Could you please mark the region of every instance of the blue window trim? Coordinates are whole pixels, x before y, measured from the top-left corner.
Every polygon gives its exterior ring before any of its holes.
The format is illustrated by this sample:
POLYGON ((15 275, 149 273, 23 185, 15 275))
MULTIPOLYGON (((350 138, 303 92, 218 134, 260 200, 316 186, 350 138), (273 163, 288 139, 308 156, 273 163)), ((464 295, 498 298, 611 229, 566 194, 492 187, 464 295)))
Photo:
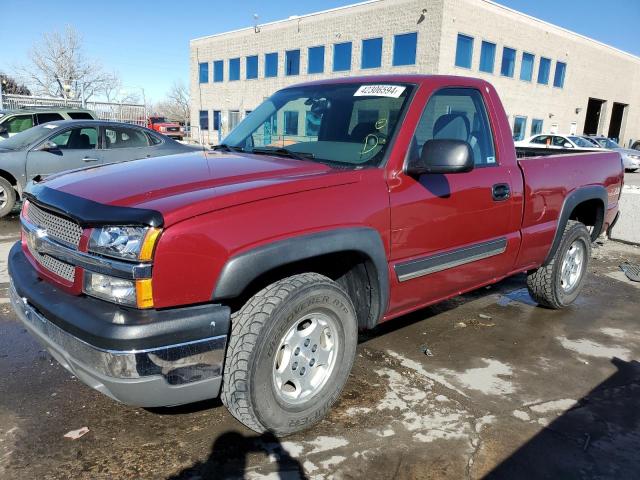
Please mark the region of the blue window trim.
POLYGON ((495 70, 495 59, 497 48, 496 43, 485 40, 483 40, 481 44, 480 60, 479 67, 479 71, 487 73, 493 74, 495 70), (492 49, 491 57, 490 62, 490 69, 483 69, 483 59, 486 59, 484 54, 485 50, 485 46, 492 49))
POLYGON ((240 57, 235 58, 229 59, 229 81, 236 81, 240 80, 241 74, 240 69, 241 71, 240 64, 240 57), (234 72, 235 67, 237 67, 237 72, 234 72))
POLYGON ((405 33, 399 34, 394 35, 393 51, 392 62, 392 66, 402 66, 415 65, 417 57, 418 32, 409 32, 405 33), (412 61, 409 61, 401 63, 398 57, 400 52, 400 48, 398 45, 398 40, 403 39, 410 39, 412 36, 415 40, 413 43, 413 50, 410 54, 408 58, 412 58, 412 61))
POLYGON ((213 82, 216 83, 223 82, 224 80, 224 60, 218 60, 213 62, 213 82))
POLYGON ((384 42, 382 37, 372 37, 374 38, 363 39, 361 45, 361 63, 360 65, 361 69, 371 69, 380 68, 382 64, 382 56, 383 46, 384 42), (365 54, 368 48, 374 49, 372 53, 376 55, 376 58, 372 59, 366 59, 365 54), (365 67, 365 63, 367 64, 365 67))
POLYGON ((213 110, 213 130, 215 131, 219 131, 220 129, 221 110, 213 110))
POLYGON ((209 63, 207 62, 200 62, 199 65, 199 83, 201 84, 205 83, 209 83, 209 63))
POLYGON ((543 130, 544 121, 545 120, 536 118, 532 118, 531 123, 531 135, 536 135, 541 134, 543 130), (534 126, 536 126, 537 125, 541 126, 540 127, 539 131, 535 131, 534 126))
POLYGON ((517 58, 517 49, 505 46, 503 46, 501 61, 500 68, 500 76, 507 78, 514 78, 515 74, 515 66, 517 58), (513 65, 510 74, 504 74, 505 57, 505 53, 508 51, 513 52, 513 65))
POLYGON ((458 33, 457 36, 455 58, 454 63, 456 67, 467 69, 472 69, 473 57, 474 37, 462 33, 458 33), (469 51, 462 52, 461 47, 465 48, 470 47, 469 51), (464 59, 462 55, 463 52, 465 54, 464 59), (470 41, 470 43, 466 42, 470 41))
POLYGON ((514 115, 513 131, 512 131, 514 136, 515 134, 515 130, 516 122, 519 120, 523 120, 522 128, 521 132, 521 136, 517 138, 513 137, 515 141, 522 140, 526 137, 526 129, 527 125, 528 117, 520 115, 516 115, 515 117, 514 115))
POLYGON ((353 46, 351 41, 335 43, 333 47, 333 72, 351 71, 352 66, 353 46), (347 55, 348 52, 348 59, 346 56, 344 59, 339 57, 339 53, 341 56, 342 54, 347 55))
POLYGON ((258 55, 250 55, 245 57, 245 79, 249 80, 253 79, 257 79, 259 75, 259 59, 258 55), (255 61, 255 72, 254 76, 250 76, 251 72, 250 71, 250 67, 252 71, 254 66, 252 63, 255 61))
POLYGON ((553 84, 554 88, 560 88, 560 89, 564 88, 564 85, 566 74, 567 65, 566 62, 556 61, 554 72, 553 84), (558 69, 559 65, 563 65, 559 82, 558 80, 558 69))
POLYGON ((278 76, 278 64, 279 56, 278 52, 271 52, 264 55, 265 59, 264 74, 265 78, 273 78, 278 76), (275 60, 275 64, 271 63, 275 60))
POLYGON ((209 111, 207 110, 200 110, 199 113, 199 126, 201 131, 205 130, 209 131, 209 111))
POLYGON ((548 85, 550 77, 551 71, 551 59, 546 57, 540 57, 537 78, 537 83, 541 85, 548 85), (541 80, 542 66, 544 63, 547 67, 546 73, 546 77, 543 82, 541 80))
POLYGON ((523 51, 521 57, 520 74, 519 78, 523 81, 529 82, 533 82, 534 71, 535 61, 535 54, 529 52, 523 51), (531 58, 531 63, 530 78, 523 78, 523 69, 525 56, 530 56, 531 58))
POLYGON ((313 74, 324 73, 325 67, 325 50, 326 50, 324 45, 320 45, 316 46, 308 47, 307 72, 309 74, 313 74), (316 66, 312 65, 312 60, 321 60, 320 65, 316 66), (315 58, 316 53, 320 58, 315 58))
POLYGON ((296 76, 300 74, 300 49, 293 49, 285 51, 285 76, 296 76), (292 68, 290 71, 289 66, 290 56, 294 56, 295 53, 297 56, 295 73, 292 68))

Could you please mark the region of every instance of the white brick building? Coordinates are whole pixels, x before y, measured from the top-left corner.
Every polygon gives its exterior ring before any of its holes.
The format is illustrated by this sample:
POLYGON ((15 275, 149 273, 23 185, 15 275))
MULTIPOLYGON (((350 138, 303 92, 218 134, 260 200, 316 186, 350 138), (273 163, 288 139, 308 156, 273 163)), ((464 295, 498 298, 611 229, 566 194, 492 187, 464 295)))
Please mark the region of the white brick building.
POLYGON ((598 133, 617 138, 625 144, 640 137, 640 58, 580 35, 486 0, 372 0, 357 4, 192 40, 190 44, 191 68, 191 121, 197 136, 201 125, 204 142, 214 143, 245 115, 276 90, 295 83, 331 77, 385 73, 453 74, 479 77, 490 81, 500 93, 513 128, 520 137, 539 131, 554 132, 598 133))

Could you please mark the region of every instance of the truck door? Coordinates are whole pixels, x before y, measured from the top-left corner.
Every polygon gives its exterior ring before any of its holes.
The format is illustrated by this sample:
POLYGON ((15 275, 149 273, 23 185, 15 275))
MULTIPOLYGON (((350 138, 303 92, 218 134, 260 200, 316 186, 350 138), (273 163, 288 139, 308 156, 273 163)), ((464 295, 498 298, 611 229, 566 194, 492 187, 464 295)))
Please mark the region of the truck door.
POLYGON ((97 127, 79 126, 61 131, 51 136, 46 140, 55 143, 55 148, 41 149, 44 142, 28 152, 26 165, 27 181, 31 180, 37 176, 44 178, 51 174, 101 163, 100 153, 97 149, 98 137, 97 127))
POLYGON ((454 139, 469 142, 474 158, 474 170, 465 173, 445 174, 424 174, 416 178, 402 173, 400 180, 390 187, 391 219, 391 252, 393 281, 397 282, 397 294, 392 297, 390 312, 432 302, 447 296, 468 290, 506 274, 512 268, 519 245, 520 206, 512 197, 511 175, 521 175, 513 160, 501 162, 496 153, 496 149, 488 109, 489 102, 480 90, 472 88, 445 88, 436 91, 429 97, 417 126, 407 156, 420 155, 425 142, 432 139, 454 139))

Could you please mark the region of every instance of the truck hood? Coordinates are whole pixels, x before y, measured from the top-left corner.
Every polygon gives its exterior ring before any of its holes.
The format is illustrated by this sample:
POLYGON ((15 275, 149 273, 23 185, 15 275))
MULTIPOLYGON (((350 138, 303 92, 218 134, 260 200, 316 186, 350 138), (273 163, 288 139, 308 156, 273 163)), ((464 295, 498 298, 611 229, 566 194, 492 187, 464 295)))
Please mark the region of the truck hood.
POLYGON ((151 124, 154 126, 163 127, 179 127, 181 126, 177 123, 168 122, 164 122, 162 123, 155 123, 151 124))
POLYGON ((83 169, 50 178, 40 185, 106 205, 143 208, 159 211, 163 215, 165 227, 187 218, 220 209, 282 195, 356 182, 360 176, 360 172, 333 169, 326 165, 310 161, 260 155, 240 154, 228 154, 216 152, 198 152, 143 159, 83 169))

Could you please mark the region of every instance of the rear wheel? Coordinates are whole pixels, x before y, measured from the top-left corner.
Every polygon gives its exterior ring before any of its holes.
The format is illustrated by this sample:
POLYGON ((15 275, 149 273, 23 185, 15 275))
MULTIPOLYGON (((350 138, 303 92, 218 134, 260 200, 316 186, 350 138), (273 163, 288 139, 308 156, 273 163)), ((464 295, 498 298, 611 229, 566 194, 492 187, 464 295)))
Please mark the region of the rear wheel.
POLYGON ((9 181, 4 178, 0 177, 0 218, 4 217, 9 214, 10 214, 14 207, 16 200, 16 192, 14 188, 9 181))
POLYGON ((321 420, 338 397, 346 382, 354 360, 357 341, 357 324, 355 311, 351 301, 343 289, 327 277, 312 272, 281 279, 257 293, 232 317, 232 331, 227 352, 223 379, 222 400, 234 417, 256 432, 270 431, 276 434, 285 435, 304 429, 321 420))
POLYGON ((555 309, 563 308, 569 305, 577 298, 584 283, 589 260, 591 253, 591 239, 588 231, 584 224, 570 220, 566 226, 559 246, 554 256, 549 264, 529 273, 527 277, 527 286, 530 294, 535 301, 544 306, 555 309))

